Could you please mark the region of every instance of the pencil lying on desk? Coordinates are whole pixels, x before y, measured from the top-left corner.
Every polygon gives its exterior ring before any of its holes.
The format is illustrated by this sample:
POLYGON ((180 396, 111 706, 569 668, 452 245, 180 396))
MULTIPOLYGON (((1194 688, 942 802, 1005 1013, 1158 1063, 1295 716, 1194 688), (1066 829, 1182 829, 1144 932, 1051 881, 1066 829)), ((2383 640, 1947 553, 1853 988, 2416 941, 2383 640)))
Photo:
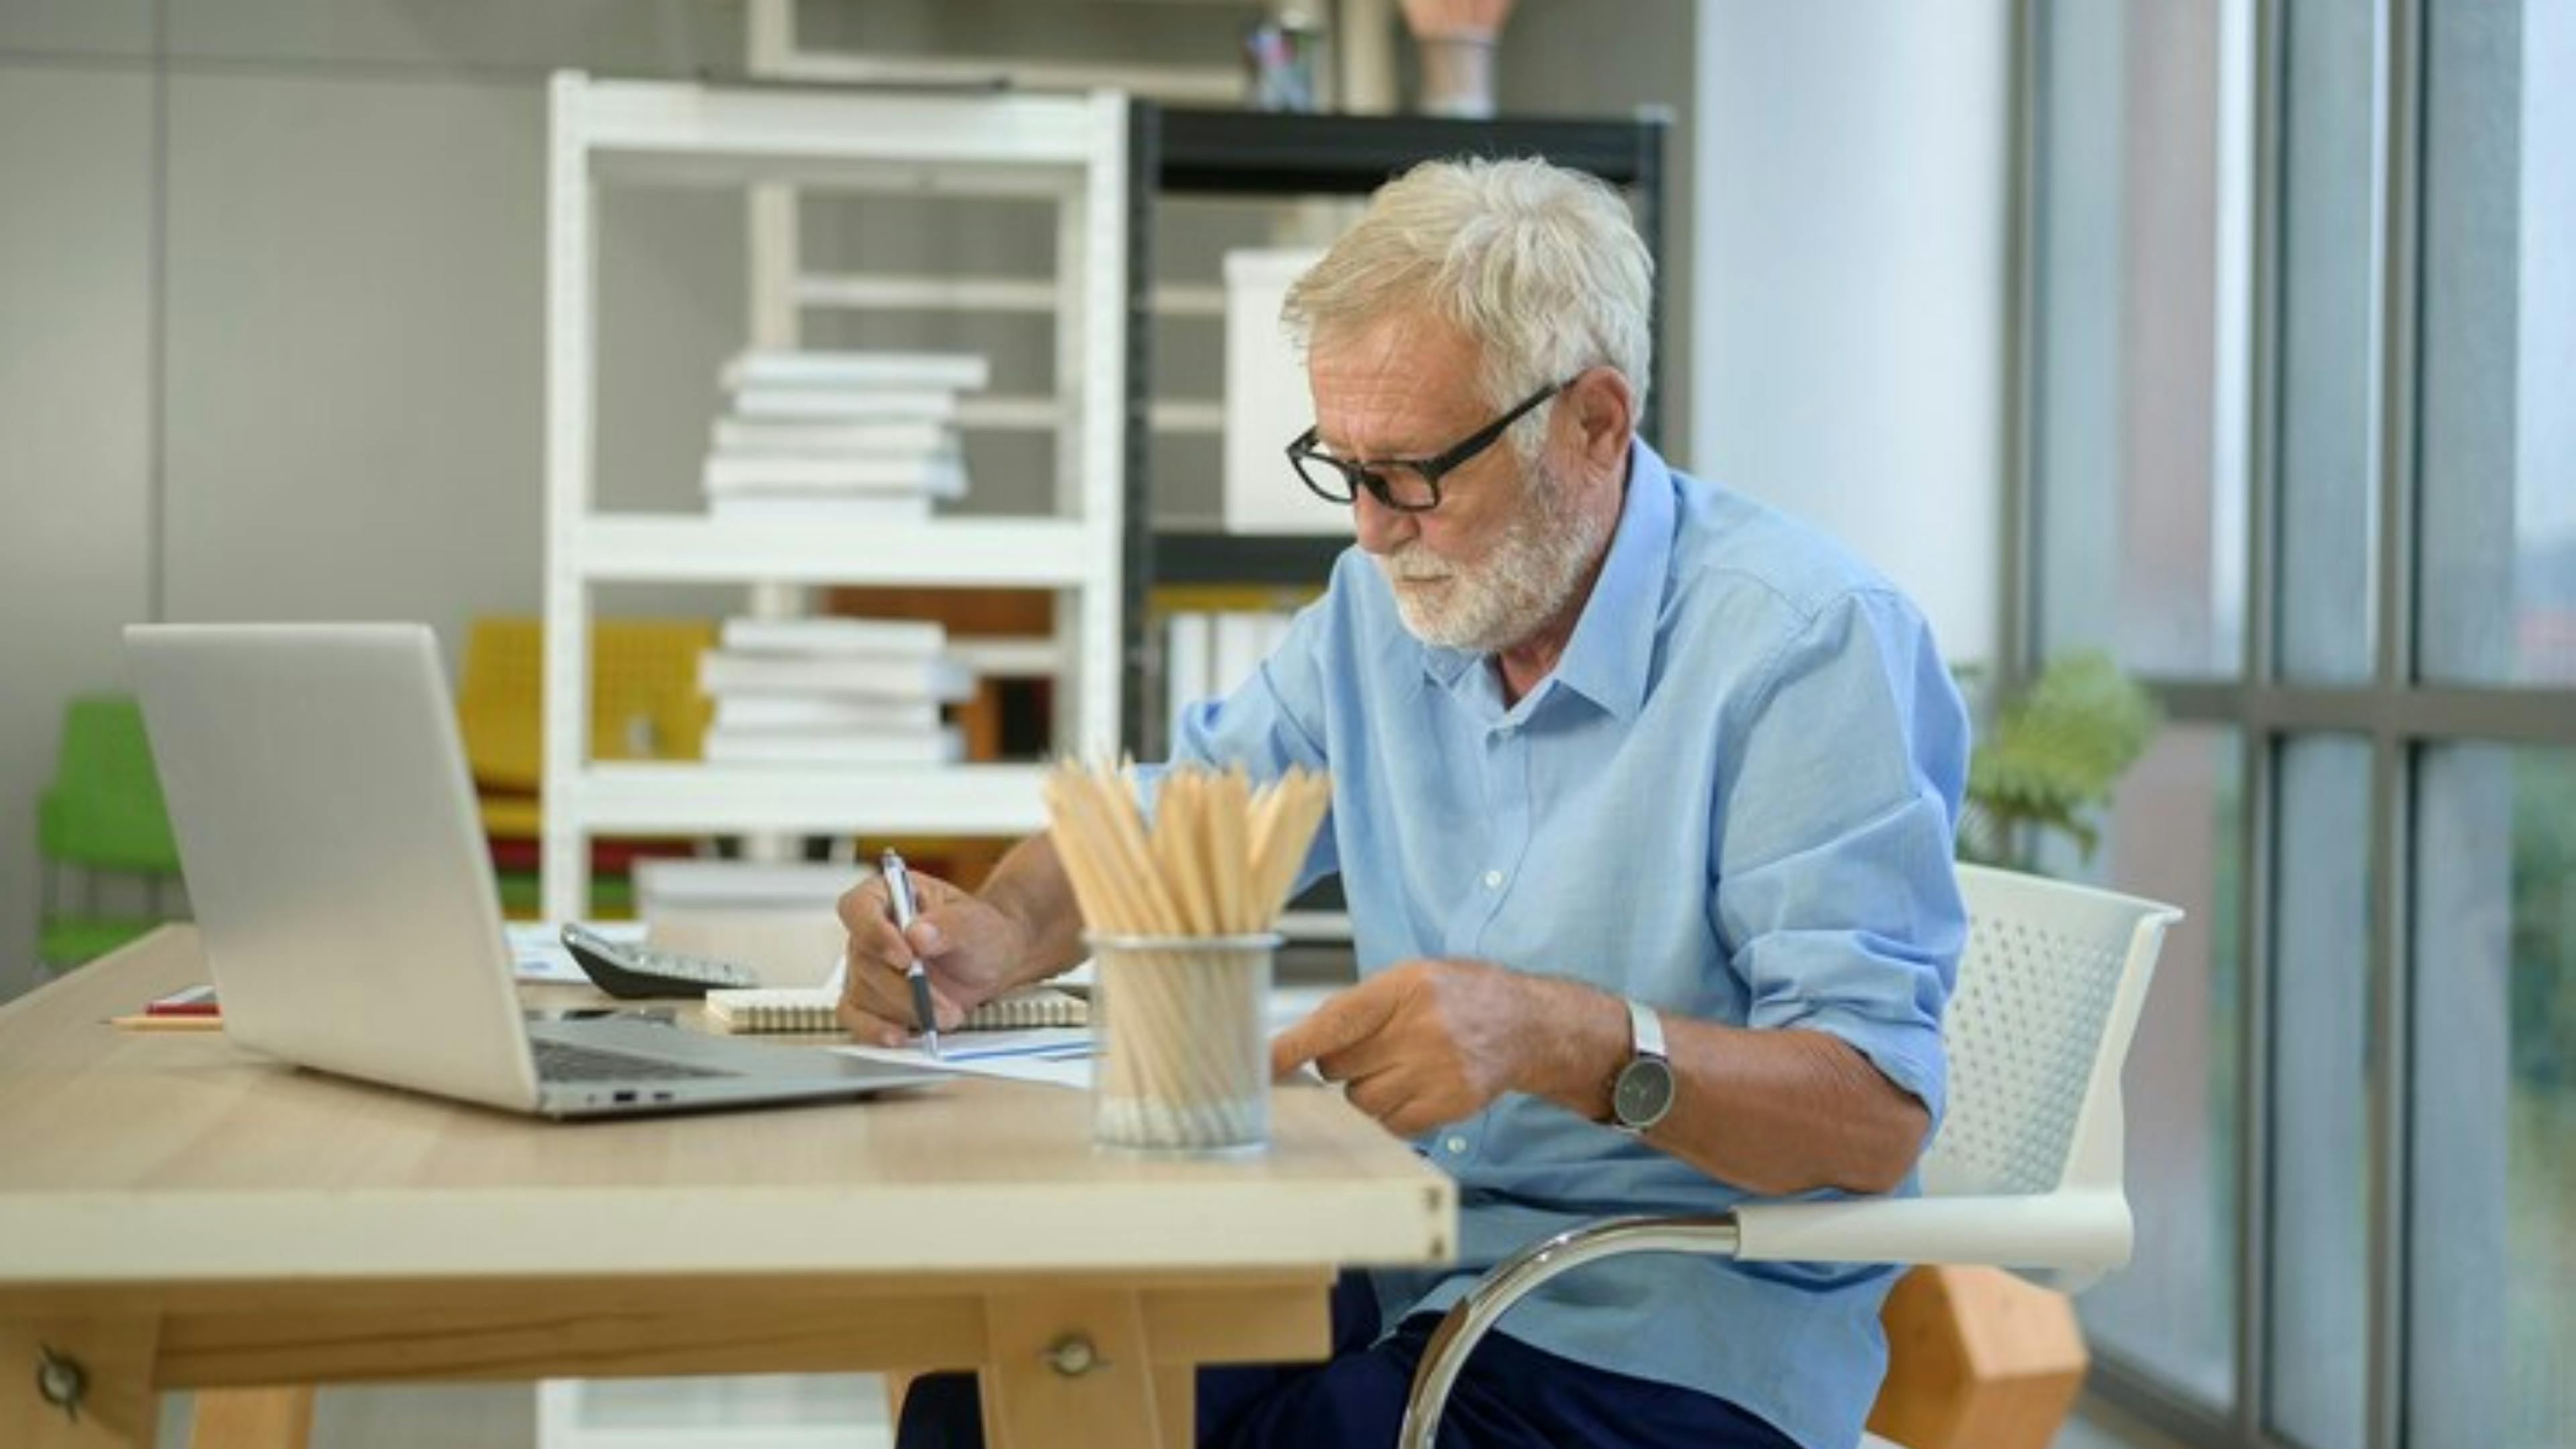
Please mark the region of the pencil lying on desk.
POLYGON ((221 1031, 223 1023, 220 1015, 138 1014, 109 1018, 107 1024, 117 1029, 129 1031, 221 1031))

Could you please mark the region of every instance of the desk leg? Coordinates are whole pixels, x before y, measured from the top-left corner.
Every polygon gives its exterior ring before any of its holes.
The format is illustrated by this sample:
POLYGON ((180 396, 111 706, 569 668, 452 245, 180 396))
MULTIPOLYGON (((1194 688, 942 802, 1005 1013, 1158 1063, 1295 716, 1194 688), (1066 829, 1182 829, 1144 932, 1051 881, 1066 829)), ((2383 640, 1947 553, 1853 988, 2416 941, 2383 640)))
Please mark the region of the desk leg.
POLYGON ((159 1406, 152 1375, 158 1332, 157 1319, 145 1318, 0 1320, 0 1443, 19 1449, 154 1449, 159 1406))
POLYGON ((202 1390, 197 1393, 189 1449, 306 1449, 311 1436, 315 1390, 310 1385, 246 1389, 202 1390))
POLYGON ((1157 1386, 1140 1303, 1135 1293, 1103 1290, 996 1294, 987 1299, 987 1358, 978 1379, 988 1442, 996 1449, 1147 1449, 1157 1445, 1187 1445, 1191 1427, 1185 1422, 1166 1431, 1157 1423, 1157 1386))

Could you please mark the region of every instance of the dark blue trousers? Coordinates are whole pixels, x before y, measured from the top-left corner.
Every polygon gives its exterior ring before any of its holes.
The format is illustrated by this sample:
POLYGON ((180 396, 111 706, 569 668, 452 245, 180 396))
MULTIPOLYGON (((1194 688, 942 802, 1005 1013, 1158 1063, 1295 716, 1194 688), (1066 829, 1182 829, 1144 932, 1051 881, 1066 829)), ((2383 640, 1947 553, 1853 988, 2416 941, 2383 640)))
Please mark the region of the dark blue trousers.
MULTIPOLYGON (((1580 1365, 1496 1334, 1488 1334, 1469 1358, 1445 1407, 1439 1441, 1443 1449, 1654 1449, 1660 1445, 1694 1449, 1797 1449, 1792 1442, 1761 1420, 1716 1397, 1580 1365)), ((1332 1290, 1333 1358, 1318 1364, 1260 1365, 1201 1369, 1197 1382, 1196 1440, 1202 1449, 1371 1449, 1395 1444, 1415 1367, 1438 1319, 1427 1314, 1410 1317, 1382 1344, 1375 1296, 1362 1275, 1345 1274, 1332 1290)), ((914 1380, 900 1412, 897 1449, 984 1449, 974 1376, 943 1372, 914 1380)))

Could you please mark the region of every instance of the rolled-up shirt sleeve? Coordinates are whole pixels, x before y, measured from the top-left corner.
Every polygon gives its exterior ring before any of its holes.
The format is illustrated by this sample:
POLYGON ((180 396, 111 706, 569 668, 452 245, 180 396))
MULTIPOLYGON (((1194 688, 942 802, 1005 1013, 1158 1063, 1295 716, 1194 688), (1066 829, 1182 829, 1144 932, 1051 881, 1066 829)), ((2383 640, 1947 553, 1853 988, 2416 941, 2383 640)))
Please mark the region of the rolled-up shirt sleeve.
POLYGON ((1967 927, 1951 862, 1967 747, 1965 714, 1927 627, 1901 596, 1871 589, 1837 597, 1784 642, 1723 736, 1734 743, 1721 772, 1721 826, 1715 837, 1713 922, 1747 991, 1749 1026, 1819 1030, 1852 1045, 1891 1081, 1923 1102, 1937 1124, 1947 1083, 1939 1028, 1967 927))

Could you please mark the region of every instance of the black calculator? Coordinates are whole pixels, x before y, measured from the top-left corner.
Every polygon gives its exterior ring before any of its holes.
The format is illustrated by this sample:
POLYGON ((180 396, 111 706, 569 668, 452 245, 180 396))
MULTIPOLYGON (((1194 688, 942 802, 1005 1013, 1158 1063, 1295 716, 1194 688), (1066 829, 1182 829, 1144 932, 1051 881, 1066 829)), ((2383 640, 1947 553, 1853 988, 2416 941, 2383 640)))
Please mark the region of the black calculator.
POLYGON ((757 987, 759 978, 747 968, 717 959, 617 943, 575 925, 566 924, 561 930, 561 942, 586 975, 604 992, 619 999, 701 997, 710 989, 757 987))

